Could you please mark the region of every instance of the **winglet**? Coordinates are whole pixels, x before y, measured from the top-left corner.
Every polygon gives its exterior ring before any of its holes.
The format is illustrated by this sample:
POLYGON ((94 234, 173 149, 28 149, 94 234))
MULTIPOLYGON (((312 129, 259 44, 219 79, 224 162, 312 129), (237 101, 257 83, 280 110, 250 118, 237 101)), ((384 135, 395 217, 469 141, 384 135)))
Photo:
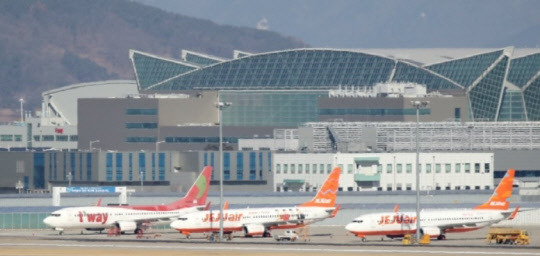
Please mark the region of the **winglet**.
POLYGON ((335 167, 319 190, 314 198, 310 201, 300 205, 300 207, 334 207, 337 193, 339 185, 339 179, 341 171, 341 167, 335 167))
POLYGON ((513 220, 516 216, 519 210, 520 206, 517 206, 515 210, 513 212, 508 219, 511 220, 513 220))
POLYGON ((396 204, 394 208, 393 212, 396 212, 396 214, 399 210, 399 204, 396 204))
POLYGON ((227 210, 229 207, 229 202, 227 201, 225 201, 223 208, 223 210, 227 210))
POLYGON ((211 203, 212 202, 208 202, 204 209, 204 211, 208 211, 210 207, 211 203))
POLYGON ((101 206, 102 198, 99 198, 97 202, 96 201, 96 206, 101 206))
POLYGON ((330 218, 334 218, 340 209, 341 205, 337 205, 337 206, 334 210, 330 215, 330 218))
POLYGON ((475 207, 472 209, 479 210, 507 210, 510 203, 506 200, 512 195, 513 182, 515 173, 515 169, 509 169, 495 190, 493 194, 489 200, 483 204, 475 207))

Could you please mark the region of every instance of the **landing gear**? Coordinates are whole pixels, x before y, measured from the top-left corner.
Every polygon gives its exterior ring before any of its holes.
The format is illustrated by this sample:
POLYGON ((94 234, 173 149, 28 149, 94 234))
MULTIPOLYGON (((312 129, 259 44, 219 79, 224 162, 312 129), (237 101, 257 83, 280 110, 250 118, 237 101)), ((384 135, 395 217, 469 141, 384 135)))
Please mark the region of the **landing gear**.
POLYGON ((59 235, 63 235, 63 231, 59 231, 59 235))
POLYGON ((437 239, 438 240, 446 240, 446 236, 442 234, 438 236, 437 239))
POLYGON ((266 230, 263 234, 263 237, 271 237, 271 233, 267 231, 266 230))

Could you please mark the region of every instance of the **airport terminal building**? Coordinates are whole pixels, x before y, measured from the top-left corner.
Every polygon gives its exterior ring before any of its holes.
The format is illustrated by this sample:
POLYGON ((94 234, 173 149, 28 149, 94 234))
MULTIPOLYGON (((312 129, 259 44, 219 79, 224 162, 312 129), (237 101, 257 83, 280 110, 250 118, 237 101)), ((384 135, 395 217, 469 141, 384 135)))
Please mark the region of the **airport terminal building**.
MULTIPOLYGON (((540 171, 537 158, 531 157, 526 163, 507 157, 540 150, 540 61, 540 49, 516 49, 510 47, 502 49, 373 49, 357 50, 308 48, 259 53, 235 51, 231 59, 183 50, 177 60, 134 50, 130 51, 129 57, 133 64, 135 80, 106 81, 73 85, 43 93, 42 111, 38 117, 28 116, 16 126, 0 127, 1 146, 10 151, 14 148, 29 150, 51 150, 61 155, 65 152, 89 152, 98 166, 91 180, 103 184, 118 182, 137 183, 138 172, 134 166, 132 181, 126 174, 119 180, 108 180, 108 162, 116 168, 118 162, 123 173, 137 162, 138 152, 147 152, 143 159, 157 170, 162 166, 167 173, 197 172, 206 164, 219 168, 215 157, 219 146, 220 117, 221 121, 228 176, 223 176, 229 185, 250 189, 285 190, 283 179, 277 177, 277 154, 299 155, 306 154, 360 154, 364 153, 409 154, 414 151, 416 110, 411 101, 429 101, 427 107, 419 109, 422 152, 432 154, 474 152, 480 154, 493 154, 490 161, 476 161, 482 165, 489 162, 491 179, 510 165, 515 164, 519 174, 538 180, 540 171), (220 102, 229 102, 230 106, 220 111, 216 106, 220 102), (275 136, 283 131, 292 131, 293 136, 275 136), (499 155, 508 161, 499 165, 497 159, 499 155)), ((43 188, 68 181, 65 174, 54 176, 45 170, 43 181, 33 185, 29 177, 27 189, 43 188)), ((471 189, 492 187, 493 179, 486 183, 434 186, 439 188, 464 189, 467 185, 471 189)), ((408 190, 408 185, 384 182, 374 189, 408 190)), ((170 190, 171 183, 161 183, 157 179, 155 186, 170 190)), ((57 157, 49 161, 63 166, 63 157, 57 157)), ((358 190, 359 186, 347 185, 343 190, 358 190)), ((362 168, 355 168, 352 174, 362 175, 362 168)), ((0 187, 13 187, 11 180, 0 187)), ((74 161, 76 168, 87 163, 74 161)), ((296 173, 300 181, 307 175, 296 173)), ((455 169, 455 162, 447 162, 455 169)))

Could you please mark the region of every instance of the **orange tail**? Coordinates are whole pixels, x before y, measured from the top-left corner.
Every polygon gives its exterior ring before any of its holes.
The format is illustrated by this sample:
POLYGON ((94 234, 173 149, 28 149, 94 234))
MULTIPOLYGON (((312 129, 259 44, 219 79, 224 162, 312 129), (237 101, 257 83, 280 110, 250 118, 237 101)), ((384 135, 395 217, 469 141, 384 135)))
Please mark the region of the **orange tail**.
POLYGON ((314 198, 310 201, 300 205, 300 207, 334 207, 339 184, 339 179, 341 170, 339 167, 335 167, 322 186, 319 190, 314 198))
POLYGON ((495 190, 493 194, 489 200, 483 204, 475 207, 474 210, 507 210, 510 203, 506 200, 512 195, 513 182, 515 173, 515 169, 509 169, 495 190))
POLYGON ((207 198, 212 171, 212 166, 206 166, 201 173, 187 193, 185 197, 169 205, 171 209, 172 208, 177 209, 185 207, 196 206, 202 206, 206 204, 206 200, 207 198))

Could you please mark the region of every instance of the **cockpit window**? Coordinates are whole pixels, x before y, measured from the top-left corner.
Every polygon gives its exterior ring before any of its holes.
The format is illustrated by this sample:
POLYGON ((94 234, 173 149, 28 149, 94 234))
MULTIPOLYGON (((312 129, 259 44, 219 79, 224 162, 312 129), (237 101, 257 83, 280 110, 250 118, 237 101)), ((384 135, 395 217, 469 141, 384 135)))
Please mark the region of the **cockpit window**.
POLYGON ((62 215, 59 213, 51 213, 50 216, 56 217, 60 217, 62 215))
POLYGON ((353 223, 361 223, 364 221, 362 220, 353 220, 353 223))
POLYGON ((185 221, 188 219, 186 218, 178 218, 178 220, 185 221))

